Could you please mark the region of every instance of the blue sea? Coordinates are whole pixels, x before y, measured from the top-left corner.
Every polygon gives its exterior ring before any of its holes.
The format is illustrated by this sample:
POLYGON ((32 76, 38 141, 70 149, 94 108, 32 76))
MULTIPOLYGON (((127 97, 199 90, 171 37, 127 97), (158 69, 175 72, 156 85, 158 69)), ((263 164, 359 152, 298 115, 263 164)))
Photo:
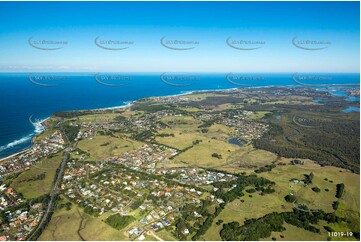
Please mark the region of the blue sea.
MULTIPOLYGON (((292 73, 272 74, 263 73, 259 74, 235 73, 231 74, 223 73, 214 74, 182 73, 87 73, 1 73, 0 77, 0 159, 21 151, 31 146, 31 138, 43 131, 41 121, 49 117, 56 111, 93 109, 119 107, 143 97, 174 95, 186 93, 193 91, 239 88, 250 88, 266 86, 301 86, 294 81, 292 73)), ((321 84, 319 80, 326 81, 330 84, 357 84, 361 81, 359 74, 316 74, 312 77, 306 75, 301 79, 302 83, 315 84, 321 84), (314 76, 324 76, 327 75, 333 78, 315 78, 314 76)), ((330 92, 338 92, 335 85, 330 92)), ((324 85, 319 89, 325 89, 324 85)), ((360 101, 356 98, 355 103, 360 101)))

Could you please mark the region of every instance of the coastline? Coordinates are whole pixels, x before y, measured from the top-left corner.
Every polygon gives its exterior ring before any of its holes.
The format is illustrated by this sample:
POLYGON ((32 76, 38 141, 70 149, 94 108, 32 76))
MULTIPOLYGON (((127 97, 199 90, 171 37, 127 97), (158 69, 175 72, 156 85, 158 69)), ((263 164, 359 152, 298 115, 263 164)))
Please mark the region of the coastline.
MULTIPOLYGON (((80 111, 78 112, 85 111, 95 111, 110 110, 123 109, 131 107, 134 103, 141 99, 140 97, 139 99, 130 101, 126 101, 125 100, 124 105, 109 107, 100 108, 88 109, 72 110, 60 111, 56 111, 50 116, 42 120, 40 123, 41 124, 52 117, 55 112, 63 112, 80 111)), ((226 91, 239 89, 241 88, 238 87, 234 88, 222 89, 200 90, 186 91, 181 93, 168 95, 154 96, 147 97, 147 98, 164 97, 174 97, 188 95, 196 93, 201 93, 215 91, 226 91)), ((31 146, 27 147, 22 150, 5 157, 1 158, 0 157, 0 162, 11 158, 26 152, 33 148, 33 146, 35 138, 41 134, 46 131, 46 127, 42 125, 43 129, 40 133, 35 134, 31 139, 31 146)), ((29 120, 33 125, 35 124, 29 120)), ((34 133, 36 129, 37 128, 35 128, 34 133)))
MULTIPOLYGON (((205 89, 201 90, 183 91, 180 93, 168 95, 153 96, 145 97, 142 98, 154 98, 159 97, 159 98, 168 97, 173 97, 184 96, 199 93, 216 92, 220 92, 218 91, 224 92, 241 89, 250 89, 269 88, 280 87, 295 88, 299 88, 306 87, 298 84, 292 85, 285 85, 281 86, 275 85, 257 86, 243 87, 236 87, 220 89, 205 89)), ((88 109, 72 110, 60 111, 58 112, 85 111, 96 111, 109 110, 124 109, 129 108, 135 104, 138 100, 143 99, 139 98, 131 101, 123 101, 124 105, 110 107, 98 108, 88 109)), ((40 133, 36 133, 31 139, 31 143, 30 147, 25 148, 22 150, 3 158, 0 158, 0 162, 18 155, 24 153, 32 148, 34 143, 34 139, 41 134, 46 131, 46 127, 41 124, 52 117, 55 112, 51 116, 44 119, 39 124, 44 128, 40 133)), ((327 90, 317 89, 319 88, 314 88, 315 90, 328 92, 327 90)), ((35 123, 30 122, 33 124, 35 123)))
POLYGON ((8 156, 1 158, 0 157, 0 162, 11 158, 15 156, 19 155, 28 151, 32 149, 33 147, 34 141, 36 137, 40 135, 44 132, 46 131, 46 127, 42 124, 47 121, 50 117, 48 117, 44 119, 39 122, 38 123, 38 124, 31 121, 31 116, 29 119, 30 123, 34 125, 35 129, 34 132, 36 132, 37 128, 36 125, 40 125, 42 130, 38 133, 36 133, 31 137, 31 142, 30 146, 23 149, 22 150, 8 156))
MULTIPOLYGON (((35 138, 42 134, 42 133, 46 131, 46 127, 43 125, 41 125, 53 116, 53 113, 52 115, 46 118, 39 122, 43 129, 41 132, 34 134, 31 138, 31 144, 30 146, 25 148, 22 150, 8 156, 1 158, 0 157, 0 162, 11 158, 26 152, 32 149, 33 147, 35 138)), ((136 100, 134 101, 128 101, 124 103, 128 103, 127 104, 119 106, 104 108, 87 109, 81 110, 68 110, 71 111, 95 111, 110 110, 115 109, 128 108, 132 106, 132 105, 136 100)), ((34 125, 34 123, 30 121, 33 125, 34 125)), ((63 112, 68 112, 66 111, 60 111, 63 112)), ((34 133, 36 129, 37 128, 35 128, 34 133)))
POLYGON ((31 149, 33 144, 32 143, 31 147, 25 149, 21 151, 6 157, 2 158, 0 158, 0 162, 1 162, 3 161, 11 158, 26 152, 30 150, 31 149))
MULTIPOLYGON (((165 95, 155 96, 151 96, 147 98, 164 97, 173 97, 189 95, 199 93, 215 92, 224 91, 230 91, 240 89, 252 89, 263 88, 282 87, 295 87, 293 88, 299 87, 303 87, 302 85, 296 84, 294 85, 285 85, 281 86, 275 85, 255 86, 245 87, 238 87, 219 89, 207 89, 188 91, 182 91, 182 92, 178 94, 165 95)), ((133 101, 131 102, 136 102, 137 100, 133 101)))

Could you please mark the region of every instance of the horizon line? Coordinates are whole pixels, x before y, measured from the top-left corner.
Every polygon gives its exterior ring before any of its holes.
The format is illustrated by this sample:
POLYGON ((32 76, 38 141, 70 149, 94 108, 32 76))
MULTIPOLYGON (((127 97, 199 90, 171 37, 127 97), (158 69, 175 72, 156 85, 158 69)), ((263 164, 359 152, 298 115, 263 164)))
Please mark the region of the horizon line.
POLYGON ((21 74, 42 73, 66 73, 70 74, 72 73, 83 74, 104 73, 126 73, 147 74, 172 73, 181 73, 179 74, 186 73, 208 74, 215 74, 236 73, 257 74, 284 74, 305 73, 321 73, 342 74, 360 74, 360 70, 359 72, 351 72, 347 71, 343 72, 337 72, 315 71, 296 71, 274 72, 252 72, 230 71, 208 72, 200 71, 202 72, 190 71, 151 71, 153 72, 145 71, 129 71, 131 72, 123 71, 0 71, 0 74, 14 74, 18 73, 21 74))

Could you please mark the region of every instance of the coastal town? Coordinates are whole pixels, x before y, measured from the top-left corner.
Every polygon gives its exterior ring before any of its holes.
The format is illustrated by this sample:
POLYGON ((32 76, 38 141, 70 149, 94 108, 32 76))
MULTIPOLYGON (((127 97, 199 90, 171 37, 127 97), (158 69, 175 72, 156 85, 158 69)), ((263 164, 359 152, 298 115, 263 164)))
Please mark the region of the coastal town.
MULTIPOLYGON (((11 240, 25 240, 30 233, 38 224, 43 214, 42 205, 43 207, 42 201, 28 201, 12 187, 4 183, 0 187, 0 192, 1 230, 5 232, 0 237, 0 241, 11 240)), ((60 131, 55 131, 54 133, 48 136, 39 142, 34 144, 33 147, 17 155, 2 161, 0 166, 1 180, 3 176, 14 174, 18 174, 23 171, 29 170, 32 166, 36 167, 39 161, 43 158, 59 152, 64 149, 65 142, 60 131)), ((43 179, 45 175, 41 175, 33 179, 43 179)))
MULTIPOLYGON (((229 181, 236 180, 235 176, 218 172, 208 172, 202 169, 192 168, 180 168, 158 169, 151 168, 156 163, 161 162, 156 153, 152 152, 152 158, 147 155, 151 150, 147 147, 142 147, 130 154, 126 154, 121 158, 107 160, 97 165, 89 164, 79 166, 79 162, 73 161, 67 164, 67 171, 64 175, 63 182, 61 188, 68 199, 83 207, 89 213, 98 216, 108 212, 114 214, 118 213, 124 216, 132 215, 140 218, 137 226, 131 227, 128 232, 131 239, 135 239, 142 236, 143 232, 151 230, 156 231, 173 224, 177 214, 182 213, 186 204, 197 204, 201 205, 201 200, 208 200, 216 206, 224 202, 223 200, 216 197, 203 189, 191 184, 203 185, 215 182, 229 181), (141 161, 146 157, 150 165, 146 165, 141 161)), ((201 217, 196 211, 193 211, 195 215, 201 217)))
POLYGON ((136 0, 94 1, 56 0, 38 1, 0 0, 0 241, 283 241, 360 241, 361 211, 360 36, 360 0, 310 1, 208 0, 142 1, 136 0))
MULTIPOLYGON (((296 95, 294 90, 289 88, 250 90, 247 96, 244 90, 188 94, 183 96, 156 97, 139 100, 126 108, 110 110, 76 111, 55 113, 45 124, 48 129, 35 139, 31 148, 0 161, 0 218, 1 222, 0 240, 24 240, 47 236, 55 221, 62 221, 62 213, 69 217, 79 213, 82 219, 95 220, 107 227, 111 231, 120 231, 125 240, 195 240, 208 238, 211 226, 222 227, 225 212, 243 211, 244 207, 251 209, 254 204, 261 203, 265 213, 271 209, 263 202, 281 193, 278 206, 271 208, 281 212, 289 212, 296 206, 294 201, 290 204, 284 197, 297 195, 296 189, 307 189, 302 168, 309 165, 309 160, 299 160, 296 166, 293 159, 288 159, 267 151, 256 148, 253 141, 260 140, 286 115, 294 115, 274 108, 274 104, 282 106, 289 94, 296 95), (273 175, 269 176, 274 169, 291 169, 292 177, 275 184, 273 175), (261 110, 246 108, 249 103, 264 103, 261 110), (294 167, 300 167, 299 173, 294 171, 294 167), (29 191, 29 187, 34 187, 35 191, 29 191)), ((329 95, 301 89, 297 97, 288 101, 288 105, 300 105, 301 101, 317 109, 321 105, 313 102, 316 94, 325 98, 329 95)), ((292 135, 287 135, 282 141, 293 140, 292 135)), ((306 206, 303 201, 299 206, 306 206)), ((326 187, 327 192, 333 188, 326 187)), ((278 176, 286 176, 287 172, 278 176)))
POLYGON ((0 178, 5 175, 20 172, 24 170, 29 169, 31 166, 36 164, 41 158, 46 157, 52 154, 58 153, 60 151, 64 149, 65 140, 64 142, 61 132, 58 130, 51 135, 47 137, 39 142, 35 143, 30 149, 28 149, 21 153, 6 159, 2 159, 0 162, 0 178))

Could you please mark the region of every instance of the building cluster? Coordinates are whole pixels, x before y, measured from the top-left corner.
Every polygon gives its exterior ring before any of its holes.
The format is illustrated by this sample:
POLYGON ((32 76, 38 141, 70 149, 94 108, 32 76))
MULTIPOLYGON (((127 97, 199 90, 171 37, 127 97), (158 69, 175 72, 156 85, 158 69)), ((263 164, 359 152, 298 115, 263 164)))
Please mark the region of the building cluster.
POLYGON ((28 169, 34 164, 42 158, 59 152, 64 149, 64 145, 65 143, 63 139, 60 131, 55 131, 54 133, 48 136, 40 141, 33 144, 32 148, 11 157, 4 159, 0 162, 0 176, 2 176, 23 171, 24 169, 28 169))
POLYGON ((175 104, 186 103, 190 101, 190 99, 189 98, 184 96, 185 95, 175 95, 171 96, 165 96, 153 97, 148 100, 151 100, 158 104, 167 104, 171 103, 175 104))
POLYGON ((186 204, 201 206, 203 200, 208 200, 216 206, 224 202, 207 191, 203 190, 199 186, 220 182, 233 180, 237 177, 226 173, 209 171, 199 168, 156 168, 162 161, 177 151, 160 145, 151 145, 147 144, 134 150, 125 152, 118 158, 113 158, 100 162, 92 162, 80 161, 75 159, 68 162, 61 185, 62 192, 68 199, 84 207, 84 211, 94 216, 98 216, 106 213, 110 215, 118 213, 123 216, 129 215, 141 218, 129 227, 128 234, 131 239, 141 238, 145 231, 156 231, 174 225, 176 217, 182 215, 182 210, 186 204))
POLYGON ((98 130, 103 130, 118 129, 126 126, 124 124, 120 122, 115 122, 115 120, 113 119, 95 118, 90 121, 78 121, 77 123, 73 122, 69 124, 75 126, 80 126, 80 129, 75 140, 76 141, 88 138, 90 138, 96 135, 98 130))
POLYGON ((111 158, 110 160, 116 163, 122 164, 130 168, 136 170, 157 168, 155 167, 160 166, 165 162, 166 158, 177 154, 177 150, 162 145, 152 144, 146 144, 136 149, 125 152, 121 154, 119 158, 111 158))
POLYGON ((195 118, 202 121, 214 121, 215 123, 222 124, 235 129, 235 135, 247 139, 255 139, 260 138, 263 134, 265 132, 269 129, 269 125, 265 123, 254 120, 251 120, 247 117, 254 114, 254 112, 245 110, 237 110, 227 111, 229 110, 221 112, 213 113, 212 112, 208 113, 198 113, 194 114, 195 118))
POLYGON ((26 200, 22 198, 20 194, 15 191, 12 187, 9 187, 4 184, 0 186, 0 228, 0 241, 13 240, 25 240, 30 233, 38 224, 43 214, 42 208, 42 204, 40 203, 29 204, 26 200))

